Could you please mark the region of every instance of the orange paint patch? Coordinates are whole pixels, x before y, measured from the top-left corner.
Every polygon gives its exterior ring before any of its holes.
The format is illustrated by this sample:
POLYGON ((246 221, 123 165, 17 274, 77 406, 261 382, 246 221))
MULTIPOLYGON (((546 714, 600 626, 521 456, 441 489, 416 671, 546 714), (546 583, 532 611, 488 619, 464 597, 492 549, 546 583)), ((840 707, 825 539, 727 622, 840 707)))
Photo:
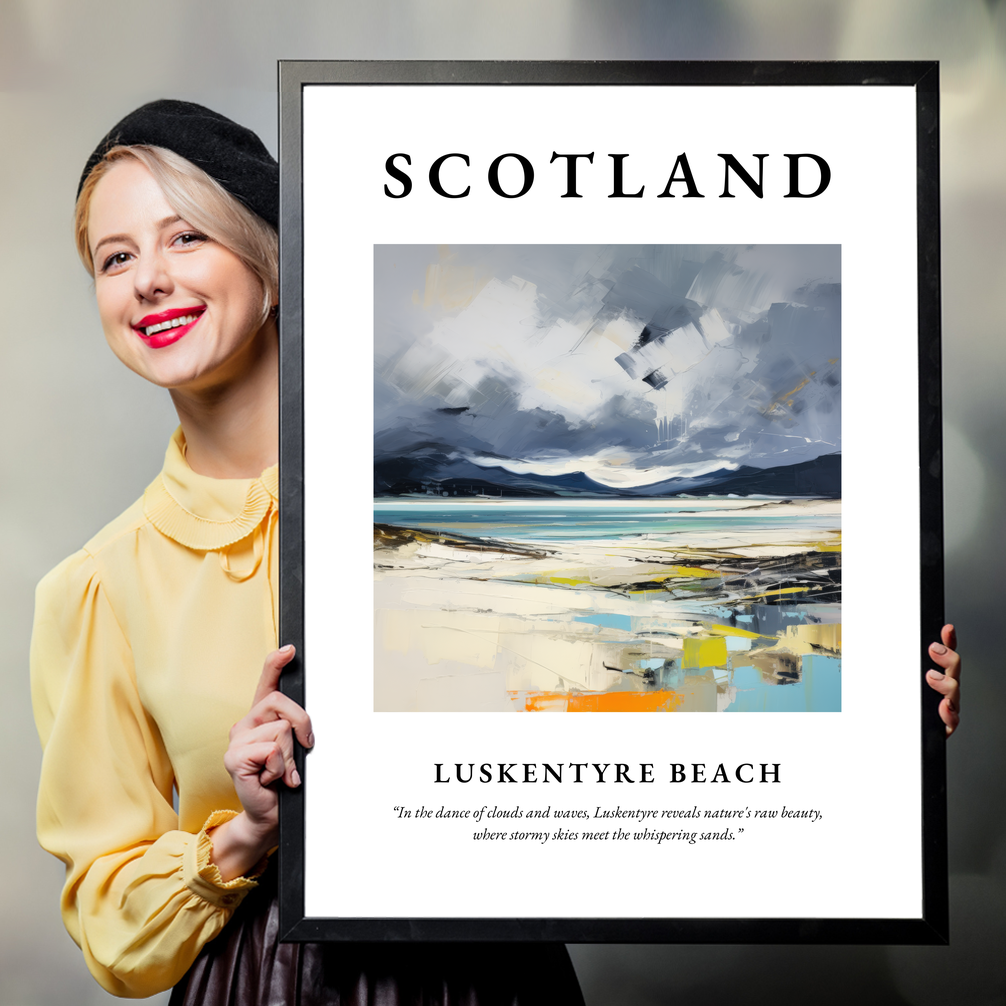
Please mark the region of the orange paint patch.
POLYGON ((533 692, 523 693, 509 692, 511 698, 517 701, 523 700, 525 711, 532 712, 666 712, 673 711, 684 702, 684 696, 672 690, 658 690, 645 692, 533 692))

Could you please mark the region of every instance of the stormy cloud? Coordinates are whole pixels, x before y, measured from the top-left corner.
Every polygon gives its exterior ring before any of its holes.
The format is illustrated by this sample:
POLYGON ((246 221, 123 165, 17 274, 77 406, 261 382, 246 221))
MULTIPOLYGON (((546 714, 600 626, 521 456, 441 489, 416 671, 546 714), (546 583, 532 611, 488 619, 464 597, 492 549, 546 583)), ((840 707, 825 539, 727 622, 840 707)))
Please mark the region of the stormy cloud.
POLYGON ((426 460, 425 470, 439 478, 497 471, 510 477, 566 477, 580 473, 610 491, 636 494, 644 487, 746 468, 767 469, 806 463, 841 451, 841 337, 840 248, 836 246, 376 246, 375 256, 375 464, 426 460))

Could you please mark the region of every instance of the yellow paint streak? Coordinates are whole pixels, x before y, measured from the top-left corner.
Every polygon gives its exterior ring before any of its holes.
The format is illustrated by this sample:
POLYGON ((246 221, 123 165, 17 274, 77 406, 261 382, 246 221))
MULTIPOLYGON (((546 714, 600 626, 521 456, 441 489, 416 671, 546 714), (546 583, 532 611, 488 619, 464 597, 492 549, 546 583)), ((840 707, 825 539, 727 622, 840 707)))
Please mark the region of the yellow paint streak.
POLYGON ((792 408, 794 401, 794 396, 798 394, 809 382, 815 375, 817 371, 811 371, 809 376, 792 389, 777 396, 770 406, 762 411, 766 414, 772 414, 776 407, 782 403, 788 408, 792 408))
POLYGON ((814 550, 824 552, 841 552, 842 548, 842 536, 841 529, 829 532, 830 538, 809 543, 814 550))
POLYGON ((792 405, 792 396, 794 396, 807 385, 816 372, 812 371, 809 376, 802 381, 790 391, 783 394, 780 398, 784 398, 789 399, 788 404, 792 405))
POLYGON ((727 653, 726 640, 721 636, 713 637, 689 637, 684 640, 682 667, 686 669, 708 667, 725 665, 727 661, 727 653))
POLYGON ((703 626, 709 631, 724 636, 729 636, 752 639, 767 638, 762 634, 748 630, 745 630, 737 627, 720 625, 715 623, 703 623, 703 626))
POLYGON ((718 572, 699 567, 683 566, 671 566, 671 572, 652 576, 648 578, 654 582, 661 582, 668 579, 684 577, 703 578, 718 578, 722 575, 718 572))
POLYGON ((739 600, 746 601, 752 601, 761 598, 777 597, 786 594, 801 592, 807 592, 809 588, 805 587, 790 587, 788 588, 781 588, 745 597, 739 600))

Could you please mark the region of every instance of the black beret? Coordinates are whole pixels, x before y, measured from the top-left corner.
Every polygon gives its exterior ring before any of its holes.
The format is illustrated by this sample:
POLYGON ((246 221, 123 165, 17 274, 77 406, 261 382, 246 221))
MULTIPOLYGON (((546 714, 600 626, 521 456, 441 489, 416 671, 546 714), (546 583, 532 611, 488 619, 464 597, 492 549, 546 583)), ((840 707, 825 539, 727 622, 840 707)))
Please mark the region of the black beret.
POLYGON ((276 228, 279 217, 279 166, 255 133, 228 118, 198 104, 174 99, 161 99, 144 105, 127 115, 109 131, 89 158, 80 179, 78 196, 89 173, 113 146, 147 145, 167 148, 198 166, 252 211, 276 228))

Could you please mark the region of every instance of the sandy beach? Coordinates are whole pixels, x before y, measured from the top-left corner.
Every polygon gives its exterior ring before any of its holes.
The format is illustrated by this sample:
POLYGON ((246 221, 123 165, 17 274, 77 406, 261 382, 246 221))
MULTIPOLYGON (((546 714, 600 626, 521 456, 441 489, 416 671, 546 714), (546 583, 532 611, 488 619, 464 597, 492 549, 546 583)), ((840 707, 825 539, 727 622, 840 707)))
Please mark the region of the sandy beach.
MULTIPOLYGON (((841 582, 840 500, 777 501, 742 499, 696 501, 692 511, 675 500, 677 511, 665 530, 607 538, 539 536, 495 537, 493 506, 485 506, 486 520, 465 524, 465 534, 399 523, 375 523, 375 709, 382 711, 754 711, 758 709, 833 709, 840 706, 841 582)), ((567 504, 563 515, 581 516, 567 504)))

